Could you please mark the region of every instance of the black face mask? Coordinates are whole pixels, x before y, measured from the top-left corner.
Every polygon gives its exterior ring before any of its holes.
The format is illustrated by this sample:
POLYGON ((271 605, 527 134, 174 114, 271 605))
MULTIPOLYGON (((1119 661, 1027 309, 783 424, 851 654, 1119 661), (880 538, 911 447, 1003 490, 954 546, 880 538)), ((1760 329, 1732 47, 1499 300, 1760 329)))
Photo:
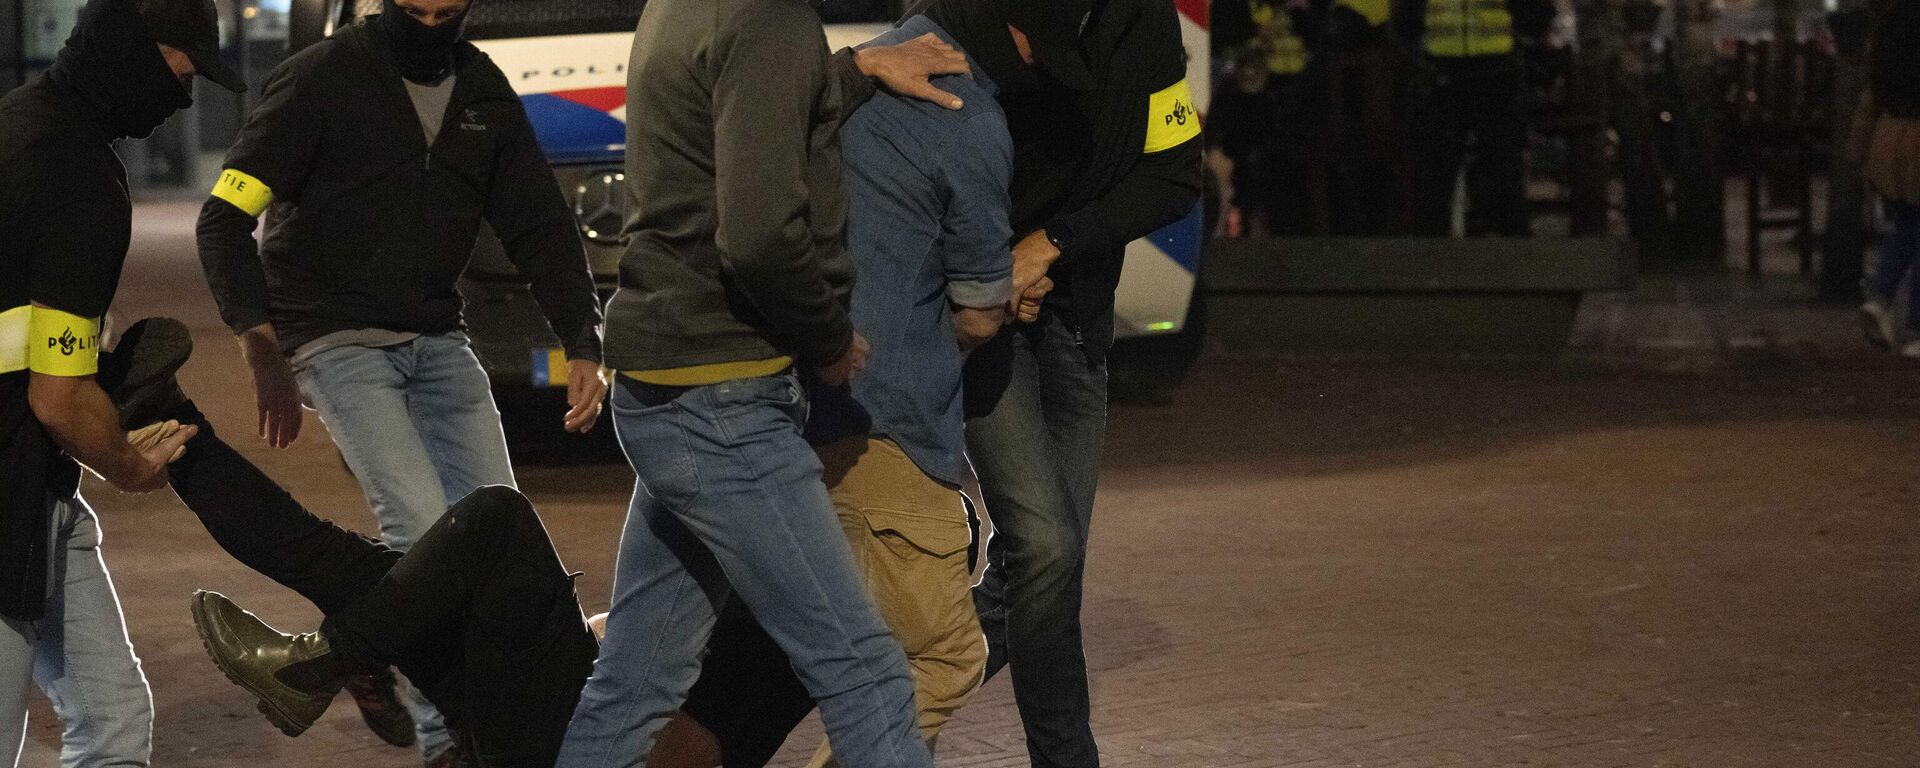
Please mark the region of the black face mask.
POLYGON ((435 26, 428 26, 398 7, 395 0, 383 0, 381 13, 375 21, 376 28, 384 33, 392 48, 395 66, 405 79, 420 83, 435 83, 447 76, 453 68, 453 55, 463 36, 466 16, 435 26))
POLYGON ((190 92, 169 67, 156 45, 152 42, 132 2, 96 0, 84 7, 74 30, 51 69, 49 77, 77 90, 100 109, 112 138, 146 138, 174 113, 193 104, 190 92))
POLYGON ((116 103, 108 109, 115 126, 129 138, 145 139, 175 113, 193 106, 193 101, 188 84, 164 66, 158 71, 148 70, 157 76, 135 91, 138 95, 116 103))

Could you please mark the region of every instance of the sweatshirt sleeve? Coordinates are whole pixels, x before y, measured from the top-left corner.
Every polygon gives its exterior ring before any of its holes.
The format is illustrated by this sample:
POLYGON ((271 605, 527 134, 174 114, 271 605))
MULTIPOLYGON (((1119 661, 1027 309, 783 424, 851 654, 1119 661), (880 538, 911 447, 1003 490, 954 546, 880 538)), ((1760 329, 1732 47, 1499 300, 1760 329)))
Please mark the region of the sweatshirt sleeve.
POLYGON ((284 62, 264 84, 262 96, 224 162, 223 170, 200 214, 196 230, 199 257, 224 322, 237 333, 269 321, 268 285, 253 233, 261 216, 276 199, 298 200, 318 150, 324 117, 309 107, 300 90, 305 57, 284 62))
POLYGON ((522 106, 516 103, 514 133, 496 156, 494 176, 486 205, 485 216, 517 271, 528 280, 530 290, 570 360, 601 360, 601 308, 579 231, 522 106))
POLYGON ((830 87, 821 30, 805 5, 773 4, 739 26, 721 45, 713 94, 717 226, 716 239, 724 269, 772 329, 777 329, 792 351, 813 365, 835 361, 851 344, 853 330, 846 310, 824 272, 823 256, 815 252, 810 215, 814 204, 808 178, 811 134, 816 105, 830 87))
POLYGON ((1171 3, 1151 4, 1135 31, 1129 33, 1116 57, 1113 71, 1137 73, 1162 73, 1159 81, 1147 83, 1153 92, 1118 95, 1108 102, 1107 109, 1122 110, 1145 123, 1144 143, 1135 165, 1108 192, 1078 210, 1058 215, 1045 226, 1050 235, 1065 235, 1071 250, 1061 255, 1061 263, 1070 263, 1077 253, 1113 253, 1132 240, 1143 237, 1189 213, 1201 198, 1204 174, 1200 121, 1184 72, 1184 48, 1180 37, 1177 13, 1171 3))
POLYGON ((830 69, 837 83, 840 105, 840 119, 843 123, 856 111, 870 100, 876 92, 876 87, 870 78, 860 71, 856 58, 856 51, 851 47, 842 49, 830 56, 830 69))

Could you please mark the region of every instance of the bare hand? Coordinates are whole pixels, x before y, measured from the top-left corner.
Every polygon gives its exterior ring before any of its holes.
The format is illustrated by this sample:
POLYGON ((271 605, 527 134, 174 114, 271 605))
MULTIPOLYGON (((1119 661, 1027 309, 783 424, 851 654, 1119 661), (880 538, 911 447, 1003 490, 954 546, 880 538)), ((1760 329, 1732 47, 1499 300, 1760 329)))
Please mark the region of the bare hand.
POLYGON ((820 368, 821 382, 829 386, 840 386, 848 383, 864 370, 870 351, 869 344, 861 334, 854 332, 852 344, 847 351, 840 359, 820 368))
POLYGON ((244 358, 250 366, 255 387, 258 413, 258 435, 272 447, 283 448, 290 446, 299 436, 303 420, 301 397, 293 371, 280 350, 276 332, 271 324, 263 324, 242 332, 238 337, 244 358))
POLYGON ((294 443, 300 433, 303 421, 301 399, 294 373, 284 359, 253 366, 253 375, 256 392, 259 435, 273 448, 285 448, 294 443))
POLYGON ((1029 292, 1041 279, 1045 278, 1048 270, 1061 254, 1048 238, 1044 229, 1028 234, 1013 247, 1013 261, 1014 259, 1012 294, 1009 308, 1017 317, 1021 305, 1029 292))
POLYGON ((164 488, 169 480, 167 466, 185 455, 185 444, 198 433, 198 427, 171 420, 149 425, 129 433, 126 439, 143 460, 133 474, 122 477, 102 477, 122 491, 140 493, 164 488))
POLYGON ((938 104, 957 111, 965 105, 962 100, 930 83, 931 77, 952 74, 968 74, 971 70, 965 54, 930 33, 913 40, 893 46, 861 49, 855 55, 856 63, 863 74, 878 81, 881 86, 898 95, 938 104))
POLYGON ((607 373, 598 362, 587 360, 568 360, 568 403, 570 408, 563 422, 566 431, 586 435, 595 425, 601 412, 608 387, 607 373))
POLYGON ((1037 321, 1044 297, 1053 289, 1054 283, 1051 278, 1043 275, 1040 279, 1031 286, 1017 300, 1014 315, 1014 321, 1022 323, 1031 323, 1037 321))

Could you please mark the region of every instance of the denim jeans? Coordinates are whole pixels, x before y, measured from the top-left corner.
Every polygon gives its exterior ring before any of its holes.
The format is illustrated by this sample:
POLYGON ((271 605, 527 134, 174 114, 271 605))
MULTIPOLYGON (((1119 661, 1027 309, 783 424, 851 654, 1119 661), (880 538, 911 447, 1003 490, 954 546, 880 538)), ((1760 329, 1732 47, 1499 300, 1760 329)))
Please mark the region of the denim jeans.
MULTIPOLYGON (((456 501, 483 485, 515 485, 499 415, 492 398, 489 381, 463 333, 424 335, 403 343, 383 347, 345 346, 319 353, 298 374, 301 392, 314 406, 356 477, 379 523, 382 541, 404 552, 456 501)), ((421 754, 430 758, 450 748, 452 741, 441 718, 417 691, 410 691, 405 700, 414 716, 421 754)))
POLYGON ((63 725, 61 760, 63 766, 148 766, 151 749, 153 707, 149 688, 127 634, 118 599, 100 553, 102 536, 96 516, 78 495, 63 498, 49 497, 46 508, 53 519, 51 592, 46 615, 38 621, 22 622, 0 618, 0 765, 14 766, 23 747, 28 683, 37 684, 47 696, 63 725))
POLYGON ((720 607, 736 594, 793 661, 793 668, 819 705, 825 727, 844 764, 853 768, 919 768, 933 764, 915 729, 914 688, 902 650, 878 615, 856 570, 823 481, 821 464, 801 435, 807 407, 797 377, 787 375, 734 380, 672 394, 621 377, 612 400, 617 432, 638 480, 621 541, 611 609, 599 658, 569 728, 558 766, 576 768, 642 765, 658 731, 684 701, 699 672, 701 650, 707 645, 720 607))
POLYGON ((973 353, 967 366, 968 445, 994 531, 988 545, 988 565, 973 595, 990 651, 987 675, 1011 665, 1016 703, 1022 719, 1032 766, 1047 768, 1090 768, 1100 761, 1089 723, 1090 705, 1080 617, 1084 560, 1106 423, 1106 368, 1103 360, 1089 353, 1057 313, 1047 311, 1035 325, 1011 327, 973 353))
POLYGON ((1914 270, 1915 261, 1920 258, 1920 205, 1896 200, 1886 200, 1885 209, 1892 229, 1883 241, 1870 287, 1870 296, 1890 305, 1894 300, 1903 281, 1909 285, 1909 308, 1907 319, 1910 329, 1920 331, 1920 270, 1914 270))
MULTIPOLYGON (((844 534, 874 602, 906 654, 915 683, 920 732, 931 749, 938 734, 981 683, 987 650, 971 598, 970 527, 961 494, 929 476, 897 445, 888 439, 858 435, 816 447, 844 534)), ((682 711, 715 735, 729 768, 767 765, 792 731, 814 708, 813 699, 800 683, 786 654, 735 601, 722 611, 699 676, 682 711)), ((813 767, 836 765, 824 744, 807 764, 813 767)))

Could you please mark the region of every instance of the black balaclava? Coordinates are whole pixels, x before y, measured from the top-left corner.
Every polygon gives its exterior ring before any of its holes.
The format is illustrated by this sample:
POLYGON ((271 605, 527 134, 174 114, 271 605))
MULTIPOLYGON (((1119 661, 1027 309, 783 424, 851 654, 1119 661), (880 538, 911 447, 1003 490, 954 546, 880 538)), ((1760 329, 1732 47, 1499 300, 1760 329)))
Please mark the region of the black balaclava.
POLYGON ((1088 0, 917 0, 902 18, 923 13, 947 30, 1005 91, 1017 93, 1047 84, 1087 91, 1093 84, 1079 49, 1079 37, 1092 5, 1088 0), (1007 28, 1011 24, 1028 36, 1037 64, 1028 66, 1021 58, 1007 28))
POLYGON ((92 0, 82 8, 76 26, 48 72, 49 79, 74 90, 101 111, 111 138, 146 138, 174 113, 191 105, 193 98, 183 82, 174 74, 148 32, 133 0, 92 0))
POLYGON ((403 77, 417 83, 428 84, 440 82, 453 70, 454 54, 463 38, 467 15, 436 26, 428 26, 398 7, 395 0, 382 0, 382 12, 374 19, 373 26, 385 35, 390 44, 396 68, 403 77))
POLYGON ((1040 85, 1039 72, 1021 58, 1008 29, 1009 23, 1005 5, 1010 0, 916 0, 903 14, 902 19, 924 14, 953 36, 961 49, 965 50, 1005 94, 1034 90, 1040 85))

